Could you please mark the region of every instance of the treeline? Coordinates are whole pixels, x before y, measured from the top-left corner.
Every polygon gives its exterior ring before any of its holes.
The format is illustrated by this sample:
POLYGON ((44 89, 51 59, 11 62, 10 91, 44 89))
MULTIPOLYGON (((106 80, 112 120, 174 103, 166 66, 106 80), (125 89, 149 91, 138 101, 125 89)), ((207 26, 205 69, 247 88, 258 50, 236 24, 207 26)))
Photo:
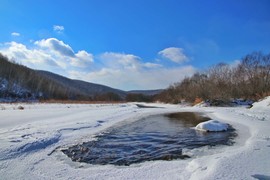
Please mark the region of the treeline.
MULTIPOLYGON (((140 93, 129 93, 125 92, 117 93, 117 91, 111 92, 110 91, 93 94, 88 93, 88 91, 82 91, 82 89, 89 88, 89 86, 79 86, 78 82, 75 86, 71 86, 69 83, 58 80, 52 76, 47 76, 39 72, 18 64, 10 62, 7 58, 0 54, 0 82, 6 79, 7 83, 6 91, 2 91, 0 86, 0 98, 10 97, 17 98, 17 96, 23 96, 23 98, 45 99, 97 101, 117 101, 140 102, 148 102, 159 101, 169 103, 181 103, 183 100, 191 102, 199 100, 207 100, 211 101, 220 100, 224 102, 228 101, 233 98, 237 98, 257 100, 266 96, 270 95, 270 54, 264 54, 260 52, 255 52, 244 56, 238 64, 233 66, 225 63, 220 63, 211 67, 203 72, 199 72, 190 77, 186 77, 180 82, 174 84, 159 94, 155 95, 147 95, 140 93), (14 89, 14 84, 30 91, 24 91, 23 95, 19 95, 11 91, 14 89)), ((68 79, 65 81, 73 81, 68 79)))
POLYGON ((264 54, 261 52, 254 52, 249 54, 242 58, 238 65, 233 66, 224 63, 220 63, 210 68, 204 72, 196 73, 191 77, 187 77, 183 80, 170 86, 170 87, 158 95, 157 100, 168 103, 178 103, 184 100, 191 102, 193 102, 197 99, 213 101, 213 100, 217 100, 228 101, 232 98, 239 98, 257 100, 266 96, 270 95, 270 54, 264 54))
POLYGON ((146 95, 139 93, 131 93, 127 94, 127 95, 125 99, 128 102, 153 102, 155 99, 155 95, 146 95))
MULTIPOLYGON (((71 90, 63 85, 43 76, 34 70, 33 70, 22 65, 17 64, 14 62, 10 62, 7 58, 0 54, 0 78, 8 80, 8 87, 6 88, 6 92, 1 92, 0 97, 4 98, 12 95, 13 97, 19 96, 11 92, 15 84, 25 89, 30 91, 22 98, 26 98, 49 99, 85 99, 90 98, 85 94, 83 94, 75 90, 71 90)), ((21 98, 20 96, 16 98, 21 98)))

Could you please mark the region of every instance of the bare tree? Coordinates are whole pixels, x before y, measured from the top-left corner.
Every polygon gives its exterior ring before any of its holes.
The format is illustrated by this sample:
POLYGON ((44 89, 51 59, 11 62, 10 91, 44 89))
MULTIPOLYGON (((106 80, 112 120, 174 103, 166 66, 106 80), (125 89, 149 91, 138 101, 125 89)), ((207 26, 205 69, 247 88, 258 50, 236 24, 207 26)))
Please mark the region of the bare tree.
POLYGON ((224 63, 220 63, 216 65, 211 67, 204 73, 195 73, 191 78, 186 78, 180 82, 176 83, 163 92, 162 91, 162 96, 158 96, 159 100, 166 99, 166 101, 175 102, 175 101, 179 102, 183 99, 190 101, 194 101, 197 97, 206 100, 214 100, 218 99, 224 101, 228 101, 232 98, 241 98, 258 99, 270 94, 270 54, 265 55, 260 52, 253 52, 253 53, 246 55, 238 65, 233 67, 230 65, 224 63))

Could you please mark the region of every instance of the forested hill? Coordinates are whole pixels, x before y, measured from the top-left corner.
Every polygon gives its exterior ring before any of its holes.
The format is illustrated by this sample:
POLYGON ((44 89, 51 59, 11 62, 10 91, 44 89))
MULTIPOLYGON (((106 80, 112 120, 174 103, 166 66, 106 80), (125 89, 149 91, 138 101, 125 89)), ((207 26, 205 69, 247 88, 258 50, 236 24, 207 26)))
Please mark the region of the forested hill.
POLYGON ((172 85, 166 90, 161 93, 157 99, 160 101, 174 103, 178 103, 184 100, 191 102, 206 100, 212 101, 217 100, 228 101, 236 98, 257 100, 270 95, 270 54, 264 54, 261 52, 254 52, 245 56, 236 64, 230 64, 220 63, 211 67, 205 71, 196 73, 192 77, 187 77, 181 81, 176 83, 172 85))
POLYGON ((86 94, 92 97, 94 97, 101 94, 112 93, 116 94, 117 95, 121 98, 123 98, 126 96, 126 92, 118 89, 116 89, 103 85, 92 83, 87 82, 79 80, 73 80, 56 74, 46 71, 36 71, 41 75, 66 87, 74 90, 78 90, 82 93, 86 94))
POLYGON ((7 58, 0 54, 0 98, 15 98, 19 99, 23 98, 32 99, 60 99, 83 100, 121 100, 126 96, 126 92, 101 85, 86 82, 77 80, 72 80, 49 72, 43 71, 39 71, 33 70, 22 65, 10 62, 7 58))

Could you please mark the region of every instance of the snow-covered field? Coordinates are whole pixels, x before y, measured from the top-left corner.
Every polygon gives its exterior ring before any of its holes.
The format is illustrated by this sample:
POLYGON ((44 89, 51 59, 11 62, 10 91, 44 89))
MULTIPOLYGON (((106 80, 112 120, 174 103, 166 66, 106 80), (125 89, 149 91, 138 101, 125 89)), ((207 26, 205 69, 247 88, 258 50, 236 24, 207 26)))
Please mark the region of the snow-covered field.
POLYGON ((0 179, 74 179, 270 179, 270 97, 262 102, 255 104, 252 109, 247 109, 243 107, 225 108, 203 107, 186 107, 178 105, 150 104, 152 105, 165 107, 163 108, 138 108, 134 103, 122 104, 5 104, 0 104, 0 179), (61 148, 86 141, 92 140, 94 134, 101 132, 107 128, 123 121, 132 121, 153 114, 171 112, 178 112, 182 111, 203 112, 213 119, 230 124, 237 130, 238 136, 235 140, 236 142, 233 146, 207 147, 194 150, 184 150, 185 153, 193 157, 185 160, 161 161, 155 161, 132 165, 125 167, 109 165, 101 166, 73 162, 60 151, 61 148), (21 106, 25 109, 20 110, 19 106, 21 106))

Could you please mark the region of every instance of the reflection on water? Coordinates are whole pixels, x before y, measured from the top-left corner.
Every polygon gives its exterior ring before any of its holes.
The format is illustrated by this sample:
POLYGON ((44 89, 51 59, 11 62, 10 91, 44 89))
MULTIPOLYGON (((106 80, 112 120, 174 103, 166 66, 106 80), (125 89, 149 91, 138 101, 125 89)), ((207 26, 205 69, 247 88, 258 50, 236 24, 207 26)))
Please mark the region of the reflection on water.
POLYGON ((123 124, 112 128, 102 135, 97 136, 97 140, 95 141, 86 142, 82 144, 74 146, 62 151, 74 161, 103 165, 107 164, 122 165, 129 165, 134 163, 138 163, 146 161, 159 160, 167 160, 188 158, 187 155, 182 154, 182 149, 186 148, 190 149, 197 148, 208 145, 212 146, 221 144, 226 145, 232 145, 232 139, 237 135, 233 130, 226 132, 204 133, 199 132, 191 128, 195 126, 199 123, 208 120, 208 118, 196 113, 186 112, 178 113, 163 115, 158 115, 152 116, 127 124, 123 124))

